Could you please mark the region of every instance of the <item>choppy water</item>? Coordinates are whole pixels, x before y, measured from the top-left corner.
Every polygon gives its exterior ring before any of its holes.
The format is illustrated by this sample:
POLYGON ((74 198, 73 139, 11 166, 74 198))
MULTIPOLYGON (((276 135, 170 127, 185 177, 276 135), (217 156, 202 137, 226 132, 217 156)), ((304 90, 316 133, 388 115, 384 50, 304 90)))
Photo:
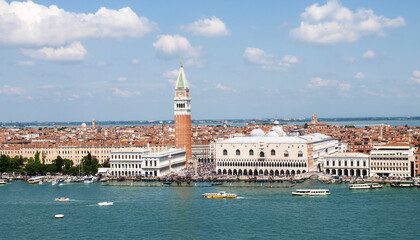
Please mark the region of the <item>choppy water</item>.
POLYGON ((386 187, 382 189, 350 191, 347 184, 333 185, 325 185, 314 181, 296 185, 297 188, 329 188, 332 195, 325 197, 294 197, 290 194, 294 189, 254 187, 140 187, 102 186, 98 183, 90 184, 70 184, 62 186, 52 186, 48 183, 41 185, 31 185, 17 181, 0 187, 0 239, 165 239, 353 239, 419 239, 420 189, 402 189, 386 187), (241 196, 237 199, 203 199, 200 194, 220 190, 234 192, 241 196), (68 197, 73 200, 69 202, 54 202, 55 197, 68 197), (115 205, 100 207, 96 204, 103 201, 112 201, 115 205), (54 214, 65 214, 64 219, 54 219, 54 214))

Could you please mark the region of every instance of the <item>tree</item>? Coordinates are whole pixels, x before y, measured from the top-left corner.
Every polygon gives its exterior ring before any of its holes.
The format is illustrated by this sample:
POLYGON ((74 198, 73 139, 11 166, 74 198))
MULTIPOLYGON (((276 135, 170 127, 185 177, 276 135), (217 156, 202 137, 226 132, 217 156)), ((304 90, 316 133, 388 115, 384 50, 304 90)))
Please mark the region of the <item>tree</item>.
POLYGON ((54 163, 56 167, 56 171, 58 172, 62 172, 62 167, 63 167, 65 163, 61 156, 57 156, 57 157, 54 161, 54 163))
POLYGON ((93 175, 97 173, 100 166, 96 157, 92 157, 91 153, 89 151, 88 154, 82 159, 83 169, 86 174, 91 174, 93 175))
POLYGON ((102 167, 108 167, 109 169, 110 165, 110 161, 109 158, 107 159, 106 160, 102 165, 102 167))

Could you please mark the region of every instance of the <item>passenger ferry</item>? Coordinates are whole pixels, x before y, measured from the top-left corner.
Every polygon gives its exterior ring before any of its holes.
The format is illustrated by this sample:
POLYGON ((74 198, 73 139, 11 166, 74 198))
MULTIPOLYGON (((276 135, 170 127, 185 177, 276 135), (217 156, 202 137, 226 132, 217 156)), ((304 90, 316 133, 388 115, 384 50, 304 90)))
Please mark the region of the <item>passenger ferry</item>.
POLYGON ((384 186, 377 183, 364 183, 362 184, 350 184, 349 187, 350 190, 363 189, 372 189, 381 188, 384 186))
POLYGON ((42 182, 42 181, 44 177, 40 176, 42 177, 34 177, 29 179, 28 182, 30 184, 34 184, 42 182))
POLYGON ((231 193, 227 193, 223 191, 216 193, 206 193, 201 195, 205 198, 237 198, 237 194, 231 193))
POLYGON ((297 196, 323 196, 330 195, 330 191, 327 189, 299 189, 294 192, 292 192, 292 195, 297 196))
POLYGON ((403 187, 405 188, 410 187, 414 187, 415 185, 414 186, 414 181, 406 180, 404 181, 395 181, 391 182, 391 187, 403 187))

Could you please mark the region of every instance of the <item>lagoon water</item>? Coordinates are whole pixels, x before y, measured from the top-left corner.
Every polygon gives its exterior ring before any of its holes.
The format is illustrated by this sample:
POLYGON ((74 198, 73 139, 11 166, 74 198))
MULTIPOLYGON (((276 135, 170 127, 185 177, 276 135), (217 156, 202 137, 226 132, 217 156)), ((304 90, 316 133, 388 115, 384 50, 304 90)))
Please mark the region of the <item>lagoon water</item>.
POLYGON ((347 184, 331 184, 327 185, 311 180, 291 188, 239 187, 213 187, 203 184, 196 187, 138 187, 104 186, 99 183, 89 184, 76 183, 60 186, 47 183, 40 185, 30 185, 25 182, 15 181, 10 184, 0 186, 0 239, 7 239, 211 239, 419 239, 420 189, 404 189, 385 187, 383 189, 350 191, 347 184), (332 195, 325 197, 295 197, 290 194, 295 188, 329 188, 332 195), (203 199, 200 194, 214 191, 225 191, 238 193, 239 199, 203 199), (54 202, 55 197, 69 197, 71 202, 54 202), (97 202, 112 201, 115 205, 99 207, 97 202), (65 214, 64 219, 54 219, 54 214, 65 214))

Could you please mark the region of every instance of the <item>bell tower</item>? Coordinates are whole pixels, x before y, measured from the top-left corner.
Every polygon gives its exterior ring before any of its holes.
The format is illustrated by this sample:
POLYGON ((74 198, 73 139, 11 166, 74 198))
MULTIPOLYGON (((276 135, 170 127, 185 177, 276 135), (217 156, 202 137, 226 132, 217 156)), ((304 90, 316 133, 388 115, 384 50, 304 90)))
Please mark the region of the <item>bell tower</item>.
POLYGON ((188 168, 188 162, 192 156, 191 141, 192 132, 191 131, 191 99, 189 96, 189 89, 188 84, 183 68, 182 61, 175 89, 174 106, 175 135, 175 148, 186 149, 186 165, 188 168))

